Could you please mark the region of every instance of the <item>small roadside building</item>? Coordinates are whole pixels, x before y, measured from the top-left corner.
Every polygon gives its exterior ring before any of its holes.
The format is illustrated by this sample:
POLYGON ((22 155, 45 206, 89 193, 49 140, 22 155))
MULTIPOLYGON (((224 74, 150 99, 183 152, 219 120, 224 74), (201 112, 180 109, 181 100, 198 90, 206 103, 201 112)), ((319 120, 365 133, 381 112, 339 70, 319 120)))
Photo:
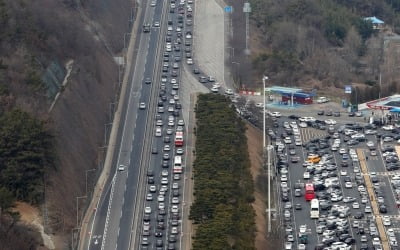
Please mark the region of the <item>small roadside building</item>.
POLYGON ((372 23, 373 27, 373 29, 378 30, 383 29, 385 24, 384 21, 381 20, 374 16, 372 17, 365 17, 364 20, 366 21, 370 21, 372 23))

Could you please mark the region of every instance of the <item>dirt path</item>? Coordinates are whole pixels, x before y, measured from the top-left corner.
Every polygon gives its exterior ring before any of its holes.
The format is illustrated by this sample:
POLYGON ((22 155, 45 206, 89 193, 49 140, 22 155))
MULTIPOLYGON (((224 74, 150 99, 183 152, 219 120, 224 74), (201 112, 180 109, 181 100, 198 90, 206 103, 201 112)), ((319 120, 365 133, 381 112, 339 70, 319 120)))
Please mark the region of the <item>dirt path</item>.
POLYGON ((42 224, 42 220, 39 214, 39 210, 36 208, 26 203, 22 202, 16 202, 15 210, 19 212, 21 217, 20 218, 21 222, 31 225, 36 227, 40 233, 42 237, 43 242, 47 249, 55 249, 55 247, 52 238, 44 232, 44 229, 42 224))
POLYGON ((256 213, 256 227, 255 248, 261 250, 270 249, 274 248, 272 242, 268 240, 266 231, 267 227, 267 223, 265 214, 266 208, 266 204, 267 188, 266 190, 267 183, 267 179, 262 170, 262 135, 261 131, 249 125, 248 124, 246 134, 248 142, 248 146, 249 156, 251 164, 251 173, 253 177, 255 191, 254 195, 255 197, 255 201, 252 205, 256 213))

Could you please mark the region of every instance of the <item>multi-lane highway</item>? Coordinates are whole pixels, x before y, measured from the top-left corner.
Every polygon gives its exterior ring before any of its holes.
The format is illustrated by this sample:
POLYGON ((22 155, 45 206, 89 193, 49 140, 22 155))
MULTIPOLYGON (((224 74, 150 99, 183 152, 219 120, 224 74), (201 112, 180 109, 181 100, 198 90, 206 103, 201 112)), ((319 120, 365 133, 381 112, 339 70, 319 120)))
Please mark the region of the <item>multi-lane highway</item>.
POLYGON ((153 0, 146 3, 143 9, 143 19, 139 21, 139 26, 150 24, 150 32, 138 34, 138 51, 132 74, 129 78, 129 88, 126 100, 126 112, 121 121, 123 127, 119 136, 117 158, 90 222, 88 234, 91 236, 88 241, 83 243, 84 249, 178 249, 182 224, 181 220, 182 202, 180 197, 185 184, 184 178, 174 170, 178 165, 174 157, 179 155, 183 160, 182 165, 185 165, 186 147, 175 148, 174 137, 177 131, 183 131, 185 139, 186 124, 181 117, 179 98, 180 73, 184 51, 186 59, 191 57, 191 30, 184 25, 191 26, 191 15, 192 9, 188 2, 162 1, 153 0))

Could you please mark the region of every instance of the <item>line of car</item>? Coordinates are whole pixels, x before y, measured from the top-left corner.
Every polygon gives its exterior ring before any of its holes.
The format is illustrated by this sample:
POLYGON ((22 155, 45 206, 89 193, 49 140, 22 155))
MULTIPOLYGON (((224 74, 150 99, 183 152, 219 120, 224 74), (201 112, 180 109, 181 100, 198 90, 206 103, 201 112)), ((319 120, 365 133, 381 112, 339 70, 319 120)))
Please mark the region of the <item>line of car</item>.
MULTIPOLYGON (((161 164, 149 162, 150 166, 147 172, 147 188, 148 192, 144 197, 146 201, 144 209, 143 222, 141 229, 141 249, 166 249, 170 250, 177 249, 177 243, 180 239, 181 213, 180 205, 181 174, 173 173, 170 166, 172 159, 171 154, 181 156, 185 154, 183 148, 175 147, 173 137, 178 131, 184 131, 184 121, 178 118, 182 107, 179 95, 179 84, 180 66, 182 55, 182 44, 184 44, 184 49, 188 64, 190 64, 191 56, 191 44, 192 34, 189 28, 185 32, 185 18, 187 27, 192 25, 192 0, 170 0, 169 7, 169 13, 164 50, 162 56, 161 75, 161 79, 156 81, 159 85, 159 90, 156 111, 153 145, 151 151, 154 160, 158 158, 159 149, 158 145, 162 144, 161 153, 161 164), (155 173, 161 172, 159 176, 155 173), (160 171, 155 168, 160 168, 160 171)), ((151 78, 146 78, 143 83, 147 85, 153 84, 151 78)), ((139 109, 146 109, 146 103, 139 103, 139 109)), ((153 27, 160 27, 160 23, 157 19, 153 24, 153 27)), ((157 0, 152 0, 150 6, 155 7, 157 4, 157 0)))

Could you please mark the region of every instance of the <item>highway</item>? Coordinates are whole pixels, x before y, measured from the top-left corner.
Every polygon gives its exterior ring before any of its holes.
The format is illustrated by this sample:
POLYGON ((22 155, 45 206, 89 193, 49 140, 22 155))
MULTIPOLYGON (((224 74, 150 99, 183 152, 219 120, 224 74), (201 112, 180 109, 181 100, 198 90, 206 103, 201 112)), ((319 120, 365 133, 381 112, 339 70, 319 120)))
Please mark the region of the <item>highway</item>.
MULTIPOLYGON (((177 153, 174 142, 175 131, 182 130, 186 137, 187 125, 182 119, 181 107, 178 103, 181 97, 179 91, 180 79, 184 50, 186 59, 191 52, 191 36, 185 36, 187 30, 184 26, 186 16, 191 17, 191 6, 176 6, 168 1, 150 1, 144 9, 144 14, 139 27, 146 23, 151 25, 150 33, 143 33, 140 28, 138 51, 136 61, 132 73, 129 93, 126 99, 126 112, 121 121, 123 126, 118 143, 118 155, 89 226, 90 241, 84 243, 84 249, 174 249, 181 244, 183 226, 181 218, 185 199, 181 200, 180 196, 185 197, 186 174, 173 174, 172 167, 174 157, 177 153), (161 134, 157 136, 156 125, 161 128, 161 134), (178 206, 178 212, 170 208, 172 204, 178 206), (166 38, 172 46, 168 48, 166 38), (168 134, 170 141, 165 141, 168 134), (163 201, 159 200, 162 195, 163 201), (154 190, 149 189, 154 186, 154 190)), ((181 153, 183 160, 182 164, 185 168, 187 147, 192 145, 185 144, 181 153)))
MULTIPOLYGON (((142 199, 138 195, 140 177, 142 173, 143 166, 148 165, 141 161, 147 152, 143 152, 146 137, 153 133, 152 129, 148 129, 147 123, 152 121, 153 117, 154 109, 139 110, 139 103, 143 102, 150 106, 152 99, 152 95, 155 95, 155 84, 149 85, 143 83, 144 79, 148 77, 152 78, 155 70, 156 54, 161 29, 155 28, 149 33, 142 33, 140 39, 135 67, 132 71, 133 75, 131 79, 129 95, 126 108, 126 115, 122 122, 123 126, 118 155, 117 162, 113 168, 114 174, 110 173, 110 179, 103 193, 96 210, 97 210, 90 229, 91 240, 87 245, 87 249, 129 249, 132 223, 137 201, 142 199), (126 166, 126 171, 118 171, 116 167, 120 165, 126 166)), ((155 7, 151 7, 149 2, 144 10, 144 18, 145 22, 153 22, 153 20, 160 20, 164 4, 164 1, 160 1, 155 7)), ((141 32, 141 25, 139 25, 141 32)))

